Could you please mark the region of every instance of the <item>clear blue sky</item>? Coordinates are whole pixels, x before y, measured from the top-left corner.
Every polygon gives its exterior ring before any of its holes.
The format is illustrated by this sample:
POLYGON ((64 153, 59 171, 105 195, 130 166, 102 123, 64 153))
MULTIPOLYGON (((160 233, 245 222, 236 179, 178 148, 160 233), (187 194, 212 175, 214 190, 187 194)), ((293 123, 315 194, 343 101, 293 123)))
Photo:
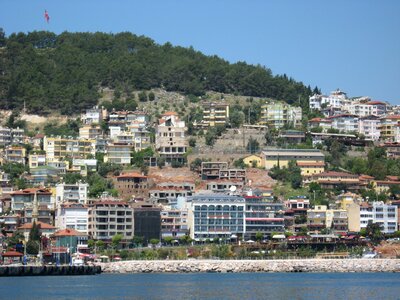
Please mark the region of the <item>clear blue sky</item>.
POLYGON ((331 1, 309 0, 250 0, 203 0, 199 1, 183 0, 130 0, 67 0, 31 0, 27 1, 3 0, 0 12, 0 23, 7 35, 21 31, 47 30, 59 33, 64 31, 113 32, 129 31, 139 35, 145 35, 162 44, 168 41, 174 45, 191 46, 208 55, 217 55, 231 62, 241 61, 268 66, 276 74, 286 74, 313 87, 318 84, 324 94, 338 88, 347 92, 349 96, 369 96, 376 100, 383 100, 400 105, 400 0, 341 0, 331 1), (50 24, 46 23, 43 16, 45 8, 50 13, 50 24))

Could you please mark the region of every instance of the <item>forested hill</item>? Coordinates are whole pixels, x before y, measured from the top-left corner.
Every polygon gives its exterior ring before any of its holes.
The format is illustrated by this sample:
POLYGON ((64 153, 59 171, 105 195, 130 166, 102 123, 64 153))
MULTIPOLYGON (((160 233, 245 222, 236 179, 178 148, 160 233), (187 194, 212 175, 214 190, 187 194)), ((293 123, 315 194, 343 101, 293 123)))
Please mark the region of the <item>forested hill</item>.
POLYGON ((281 76, 274 76, 270 69, 241 62, 232 64, 216 56, 207 56, 191 48, 175 47, 168 43, 160 46, 147 37, 139 36, 126 32, 116 34, 96 33, 74 33, 64 32, 59 35, 43 31, 37 32, 12 34, 7 37, 2 29, 0 32, 0 109, 22 108, 25 101, 28 112, 41 114, 54 110, 67 114, 79 112, 96 104, 99 98, 99 90, 103 87, 119 90, 123 94, 128 96, 132 90, 146 90, 160 87, 170 91, 177 91, 186 94, 201 95, 210 90, 218 92, 252 96, 266 97, 293 102, 302 101, 305 107, 311 89, 285 75, 281 76))

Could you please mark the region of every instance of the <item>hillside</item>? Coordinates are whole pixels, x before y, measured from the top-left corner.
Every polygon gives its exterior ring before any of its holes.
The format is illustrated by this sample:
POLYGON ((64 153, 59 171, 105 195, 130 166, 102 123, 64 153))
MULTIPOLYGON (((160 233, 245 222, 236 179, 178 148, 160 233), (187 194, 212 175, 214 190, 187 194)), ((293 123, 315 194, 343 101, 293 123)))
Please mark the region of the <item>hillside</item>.
POLYGON ((0 73, 0 109, 21 109, 25 106, 28 112, 42 115, 50 113, 55 110, 67 115, 77 113, 98 103, 100 99, 120 100, 129 108, 139 102, 138 95, 132 92, 161 88, 167 91, 175 91, 192 98, 205 95, 208 91, 253 97, 265 97, 299 103, 305 108, 312 89, 284 75, 273 75, 271 70, 263 66, 250 65, 244 62, 230 63, 216 56, 207 56, 191 48, 175 47, 168 43, 160 46, 147 37, 139 36, 126 32, 116 34, 96 33, 74 33, 64 32, 58 35, 50 32, 13 33, 7 37, 0 29, 0 58, 2 69, 0 73))

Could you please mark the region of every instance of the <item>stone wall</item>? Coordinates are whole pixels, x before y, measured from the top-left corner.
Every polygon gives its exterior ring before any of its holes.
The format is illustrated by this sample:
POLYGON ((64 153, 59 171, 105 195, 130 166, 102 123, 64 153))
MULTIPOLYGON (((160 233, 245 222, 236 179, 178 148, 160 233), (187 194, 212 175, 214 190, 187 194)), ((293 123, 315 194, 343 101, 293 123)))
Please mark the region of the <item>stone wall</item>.
POLYGON ((159 273, 181 273, 204 272, 219 272, 223 273, 230 272, 324 272, 400 272, 400 259, 308 259, 306 260, 153 260, 127 261, 107 263, 98 263, 101 267, 102 271, 106 273, 148 273, 152 272, 159 273))

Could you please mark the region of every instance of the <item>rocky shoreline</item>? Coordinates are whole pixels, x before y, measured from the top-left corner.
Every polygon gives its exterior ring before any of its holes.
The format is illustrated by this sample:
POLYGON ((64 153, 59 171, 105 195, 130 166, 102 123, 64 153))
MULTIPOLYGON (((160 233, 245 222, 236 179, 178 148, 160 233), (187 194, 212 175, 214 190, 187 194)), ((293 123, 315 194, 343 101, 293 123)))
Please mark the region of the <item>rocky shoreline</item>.
POLYGON ((234 273, 249 272, 400 272, 400 259, 297 259, 291 260, 145 260, 125 261, 106 263, 95 263, 101 267, 103 273, 198 273, 196 272, 204 273, 209 272, 226 273, 230 272, 234 273))

